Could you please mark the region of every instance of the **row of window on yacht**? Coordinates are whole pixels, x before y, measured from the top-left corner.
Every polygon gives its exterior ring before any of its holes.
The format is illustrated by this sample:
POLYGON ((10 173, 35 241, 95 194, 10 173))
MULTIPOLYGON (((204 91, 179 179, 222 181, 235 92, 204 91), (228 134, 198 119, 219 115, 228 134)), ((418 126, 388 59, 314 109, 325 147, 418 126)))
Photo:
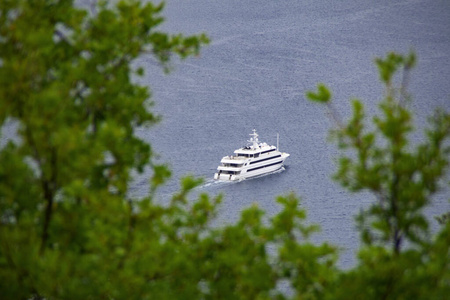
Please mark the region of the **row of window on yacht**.
MULTIPOLYGON (((253 164, 262 162, 273 159, 281 157, 281 155, 276 155, 271 157, 259 160, 250 162, 250 164, 253 164)), ((239 168, 243 166, 243 164, 229 163, 223 163, 223 166, 226 167, 235 167, 239 168)))
POLYGON ((275 149, 269 149, 271 150, 267 150, 259 153, 251 154, 238 153, 237 156, 244 157, 248 157, 246 158, 252 157, 250 158, 255 158, 259 157, 260 154, 263 154, 271 152, 277 150, 275 149))
POLYGON ((281 155, 277 155, 275 156, 274 156, 267 158, 255 161, 250 162, 250 164, 260 163, 261 162, 277 158, 281 157, 281 155))
MULTIPOLYGON (((271 164, 258 167, 250 169, 246 172, 249 172, 264 168, 280 164, 282 164, 282 161, 274 163, 271 164)), ((225 170, 221 170, 220 169, 219 174, 224 174, 237 175, 241 173, 241 171, 233 171, 225 170)))
POLYGON ((260 169, 272 166, 279 164, 282 164, 283 162, 284 161, 281 161, 267 165, 262 166, 254 168, 248 170, 247 172, 249 172, 260 169))

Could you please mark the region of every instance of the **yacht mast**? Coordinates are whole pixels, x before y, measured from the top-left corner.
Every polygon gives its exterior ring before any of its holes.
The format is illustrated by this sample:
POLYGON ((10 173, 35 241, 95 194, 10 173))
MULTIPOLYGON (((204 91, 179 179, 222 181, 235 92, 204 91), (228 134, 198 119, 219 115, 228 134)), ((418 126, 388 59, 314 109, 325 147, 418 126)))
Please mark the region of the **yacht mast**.
POLYGON ((280 151, 279 148, 279 133, 277 133, 277 150, 280 151))
POLYGON ((258 134, 257 134, 255 129, 253 129, 253 133, 248 135, 252 136, 251 137, 250 140, 247 141, 252 144, 252 148, 255 149, 259 148, 258 147, 258 142, 259 144, 258 138, 258 134))

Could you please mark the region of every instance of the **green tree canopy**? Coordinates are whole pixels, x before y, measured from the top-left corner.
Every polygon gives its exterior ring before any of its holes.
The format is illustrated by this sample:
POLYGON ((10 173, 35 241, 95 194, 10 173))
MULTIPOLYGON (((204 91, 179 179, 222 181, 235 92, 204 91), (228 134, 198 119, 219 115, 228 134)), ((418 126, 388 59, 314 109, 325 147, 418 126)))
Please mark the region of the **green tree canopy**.
POLYGON ((409 72, 415 62, 415 57, 392 54, 376 61, 387 92, 380 106, 381 115, 373 119, 375 127, 367 127, 362 102, 354 101, 354 115, 346 124, 331 107, 331 93, 323 83, 316 92, 307 93, 311 100, 329 105, 338 124, 334 134, 343 151, 336 178, 343 186, 353 191, 370 190, 378 200, 358 217, 363 242, 357 267, 344 271, 336 268, 337 250, 327 243, 317 245, 308 241, 318 226, 305 224, 306 213, 295 194, 277 197, 281 212, 269 218, 256 205, 244 210, 239 221, 228 226, 212 226, 211 222, 217 214, 222 196, 211 198, 202 192, 195 201, 188 200, 189 192, 202 181, 189 177, 182 179, 180 190, 164 205, 156 204, 155 191, 171 174, 166 166, 153 164, 151 147, 135 136, 135 127, 153 125, 159 118, 152 113, 149 89, 133 82, 132 76, 142 76, 144 69, 130 67, 139 55, 150 54, 167 71, 171 55, 194 56, 208 39, 203 35, 190 36, 170 35, 158 30, 163 6, 137 1, 100 2, 95 10, 88 12, 69 1, 15 1, 0 0, 0 127, 10 120, 18 125, 17 138, 0 149, 0 294, 2 299, 238 299, 334 299, 338 298, 393 299, 443 299, 450 293, 450 222, 444 223, 437 236, 430 238, 423 208, 429 203, 448 167, 448 142, 450 122, 448 113, 438 113, 433 117, 426 141, 420 145, 408 145, 408 133, 412 131, 412 116, 406 105, 406 83, 395 89, 392 78, 402 69, 409 72), (147 166, 153 169, 149 195, 139 200, 131 198, 127 193, 132 171, 140 171, 147 166))
POLYGON ((380 114, 373 117, 372 127, 368 125, 362 101, 356 99, 352 101, 353 115, 346 124, 331 104, 331 92, 321 83, 317 92, 308 92, 307 96, 311 101, 323 103, 327 105, 336 124, 332 134, 342 153, 338 161, 338 170, 334 177, 344 187, 354 192, 369 191, 375 196, 376 201, 358 215, 357 220, 363 245, 359 253, 360 265, 342 276, 338 280, 340 288, 335 294, 335 298, 394 299, 444 299, 450 291, 450 223, 444 223, 442 229, 433 239, 428 228, 429 224, 423 209, 431 203, 433 195, 443 187, 443 179, 448 171, 449 162, 450 114, 438 109, 430 119, 430 127, 425 132, 424 142, 417 144, 410 144, 409 135, 414 129, 412 111, 407 107, 411 99, 407 92, 407 80, 410 72, 416 61, 414 52, 406 56, 391 52, 385 58, 377 58, 375 62, 378 68, 381 80, 385 87, 384 99, 380 103, 380 114), (395 81, 394 76, 401 76, 400 80, 395 81), (394 82, 400 82, 398 87, 394 82))
MULTIPOLYGON (((73 6, 72 1, 1 1, 1 56, 0 81, 1 88, 0 125, 7 119, 17 120, 19 128, 20 143, 7 145, 8 151, 18 160, 28 162, 22 165, 21 173, 13 177, 5 173, 6 186, 14 186, 14 190, 29 190, 30 194, 19 200, 24 202, 28 208, 35 208, 44 199, 45 214, 39 217, 41 226, 41 251, 51 242, 50 226, 55 200, 69 198, 76 203, 87 201, 86 197, 117 197, 121 198, 126 194, 131 170, 140 171, 151 159, 151 148, 133 134, 136 126, 154 124, 158 119, 148 108, 149 88, 134 84, 130 78, 133 74, 142 75, 142 69, 133 70, 129 64, 141 54, 150 53, 165 66, 172 53, 185 56, 198 53, 200 45, 208 40, 204 35, 184 38, 180 35, 171 36, 159 31, 157 27, 163 20, 160 14, 163 6, 150 3, 143 5, 138 1, 119 1, 114 8, 102 1, 93 15, 73 6), (30 180, 19 183, 16 178, 24 178, 31 175, 30 180)), ((25 212, 13 206, 8 206, 14 219, 20 218, 25 212)))
POLYGON ((110 298, 117 299, 266 298, 280 294, 275 288, 280 278, 288 278, 308 295, 320 294, 320 287, 327 284, 328 270, 334 267, 334 249, 328 245, 316 246, 306 243, 307 251, 296 243, 297 238, 307 239, 313 228, 302 224, 306 212, 298 208, 298 199, 292 195, 278 198, 285 210, 268 225, 262 221, 263 212, 256 207, 245 210, 239 223, 220 229, 212 228, 209 223, 216 213, 221 197, 212 199, 203 194, 189 206, 186 194, 202 181, 189 178, 182 180, 181 189, 166 206, 156 205, 153 200, 155 190, 171 173, 164 165, 153 165, 151 148, 133 134, 136 126, 152 125, 159 119, 150 111, 149 90, 131 81, 133 75, 143 75, 144 69, 130 67, 133 60, 144 54, 151 54, 165 71, 173 53, 183 58, 196 53, 208 39, 203 35, 186 37, 158 32, 163 6, 135 1, 101 2, 91 13, 74 6, 71 1, 2 1, 0 15, 0 126, 10 119, 18 125, 17 140, 9 142, 0 152, 0 293, 4 299, 87 299, 110 298), (149 196, 140 200, 131 199, 127 194, 131 171, 140 171, 149 164, 154 169, 149 196), (276 264, 265 249, 270 244, 278 244, 282 250, 276 264), (308 281, 302 281, 302 274, 307 274, 308 281), (307 264, 297 260, 300 255, 307 264))

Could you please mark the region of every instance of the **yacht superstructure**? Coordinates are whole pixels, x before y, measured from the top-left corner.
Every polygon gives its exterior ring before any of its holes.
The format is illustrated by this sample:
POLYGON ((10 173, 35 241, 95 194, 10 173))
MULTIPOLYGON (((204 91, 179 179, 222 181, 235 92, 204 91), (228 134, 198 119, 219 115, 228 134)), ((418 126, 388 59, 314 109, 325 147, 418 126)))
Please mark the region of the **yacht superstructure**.
POLYGON ((282 167, 286 158, 290 156, 290 154, 278 151, 278 139, 277 142, 277 147, 274 146, 258 140, 258 135, 255 129, 253 129, 253 133, 250 134, 251 138, 248 142, 247 146, 234 151, 234 155, 230 156, 226 156, 221 159, 221 164, 218 166, 217 171, 214 175, 214 179, 232 181, 251 177, 275 171, 282 167))

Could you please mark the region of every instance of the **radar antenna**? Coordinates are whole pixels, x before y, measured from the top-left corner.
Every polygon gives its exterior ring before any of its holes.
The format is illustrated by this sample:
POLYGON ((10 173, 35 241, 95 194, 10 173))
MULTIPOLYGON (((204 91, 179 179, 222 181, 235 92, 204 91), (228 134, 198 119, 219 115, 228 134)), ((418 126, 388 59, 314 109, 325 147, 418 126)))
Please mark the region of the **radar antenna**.
POLYGON ((247 141, 253 145, 251 147, 254 149, 258 148, 259 144, 258 136, 260 136, 256 133, 256 129, 253 129, 253 133, 249 134, 251 136, 250 140, 247 141))

